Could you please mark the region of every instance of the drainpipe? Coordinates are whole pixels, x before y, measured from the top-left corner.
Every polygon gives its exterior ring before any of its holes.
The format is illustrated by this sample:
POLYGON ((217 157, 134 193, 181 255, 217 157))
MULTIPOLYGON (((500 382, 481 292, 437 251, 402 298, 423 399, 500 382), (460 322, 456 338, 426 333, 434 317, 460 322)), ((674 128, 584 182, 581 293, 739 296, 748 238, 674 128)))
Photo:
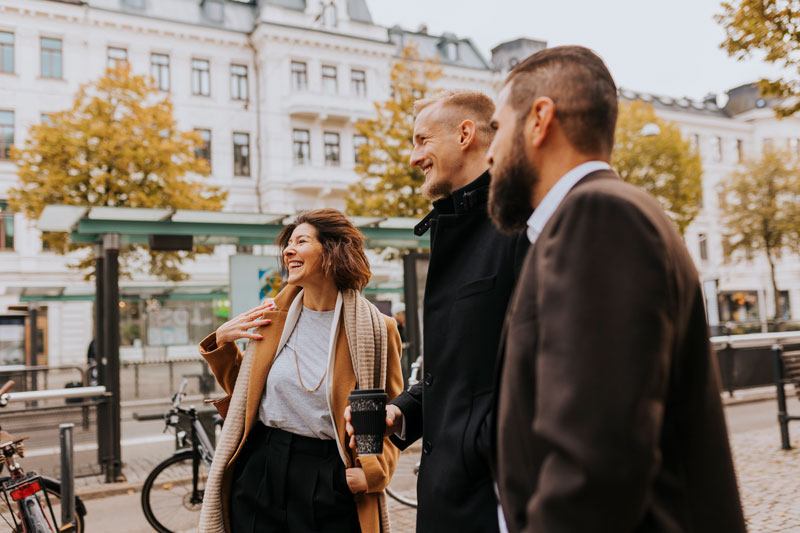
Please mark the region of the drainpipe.
POLYGON ((261 112, 260 98, 261 94, 260 87, 260 77, 257 51, 253 43, 252 32, 247 35, 248 47, 253 51, 253 62, 255 81, 255 96, 256 128, 255 143, 257 158, 257 166, 255 190, 257 201, 257 209, 259 213, 263 213, 261 184, 262 186, 262 152, 261 139, 262 135, 261 120, 261 112))

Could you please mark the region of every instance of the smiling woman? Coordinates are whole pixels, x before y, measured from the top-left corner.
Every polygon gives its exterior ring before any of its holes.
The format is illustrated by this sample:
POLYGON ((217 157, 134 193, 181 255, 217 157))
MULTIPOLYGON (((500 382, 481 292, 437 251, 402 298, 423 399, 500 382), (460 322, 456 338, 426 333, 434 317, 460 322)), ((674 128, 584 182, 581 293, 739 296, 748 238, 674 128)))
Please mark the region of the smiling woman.
POLYGON ((364 237, 341 212, 329 208, 301 213, 276 239, 281 251, 281 268, 289 283, 273 301, 242 314, 223 325, 201 343, 200 350, 224 390, 231 395, 230 405, 206 487, 199 531, 253 532, 257 531, 388 532, 389 523, 384 493, 393 473, 399 452, 386 438, 382 455, 359 456, 348 448, 344 413, 351 390, 381 388, 392 399, 402 391, 400 360, 401 340, 394 320, 383 316, 359 293, 370 279, 369 264, 363 249, 364 237), (241 338, 251 339, 245 354, 240 353, 234 341, 241 338))

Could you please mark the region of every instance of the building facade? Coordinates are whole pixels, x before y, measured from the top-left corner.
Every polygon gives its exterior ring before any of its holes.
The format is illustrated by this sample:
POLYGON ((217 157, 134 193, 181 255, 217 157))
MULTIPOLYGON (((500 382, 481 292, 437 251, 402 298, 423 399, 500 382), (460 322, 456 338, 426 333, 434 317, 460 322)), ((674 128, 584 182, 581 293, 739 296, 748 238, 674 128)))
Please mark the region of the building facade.
MULTIPOLYGON (((494 97, 507 69, 547 44, 532 39, 519 39, 497 45, 488 61, 467 38, 374 25, 365 0, 0 0, 0 310, 27 310, 26 293, 51 294, 51 299, 39 303, 42 356, 37 361, 54 364, 84 361, 92 332, 92 303, 77 293, 90 294, 94 287, 68 265, 76 259, 44 250, 36 223, 8 210, 7 191, 17 183, 15 165, 8 160, 8 145, 24 143, 29 127, 46 119, 47 113, 69 107, 79 86, 101 76, 107 67, 126 60, 136 74, 150 73, 159 88, 170 96, 179 128, 197 130, 206 141, 203 152, 212 166, 207 182, 230 192, 225 210, 237 212, 291 213, 317 207, 343 208, 348 187, 358 178, 353 169, 359 142, 355 122, 373 115, 373 102, 388 98, 391 65, 406 44, 415 43, 423 56, 437 58, 444 72, 437 87, 478 89, 494 97)), ((703 211, 686 233, 686 240, 708 289, 719 292, 717 321, 762 321, 770 317, 772 295, 765 261, 757 257, 736 262, 723 258, 716 197, 717 184, 737 166, 743 155, 754 156, 765 142, 797 144, 800 126, 797 119, 776 120, 768 105, 732 96, 733 108, 622 91, 621 98, 651 100, 660 116, 678 123, 685 135, 697 139, 705 167, 703 211)), ((226 314, 224 298, 200 297, 189 302, 159 297, 167 286, 145 278, 123 282, 122 325, 123 355, 135 358, 177 356, 194 352, 193 344, 226 314)), ((191 279, 180 286, 223 295, 228 283, 228 261, 235 248, 219 246, 214 254, 186 266, 191 279)), ((786 253, 778 270, 788 317, 800 317, 800 261, 786 253)), ((19 362, 18 317, 0 344, 0 363, 19 362)), ((403 280, 398 265, 373 257, 375 280, 403 280)), ((258 248, 253 252, 267 254, 275 250, 258 248)))

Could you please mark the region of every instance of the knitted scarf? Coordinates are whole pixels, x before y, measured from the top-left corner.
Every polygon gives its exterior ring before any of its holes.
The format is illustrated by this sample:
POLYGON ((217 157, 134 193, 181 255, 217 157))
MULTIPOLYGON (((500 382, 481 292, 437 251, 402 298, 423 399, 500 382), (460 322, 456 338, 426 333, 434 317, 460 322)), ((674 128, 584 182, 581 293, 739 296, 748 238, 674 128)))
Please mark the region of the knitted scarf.
MULTIPOLYGON (((385 388, 388 344, 387 328, 381 314, 376 307, 355 290, 342 291, 343 305, 342 313, 349 350, 359 389, 385 388)), ((240 443, 244 429, 247 394, 256 343, 249 342, 238 373, 223 429, 218 439, 213 460, 206 483, 198 529, 199 533, 225 533, 222 505, 222 480, 225 469, 240 443)), ((385 491, 378 494, 380 514, 381 533, 390 533, 390 526, 385 491)))

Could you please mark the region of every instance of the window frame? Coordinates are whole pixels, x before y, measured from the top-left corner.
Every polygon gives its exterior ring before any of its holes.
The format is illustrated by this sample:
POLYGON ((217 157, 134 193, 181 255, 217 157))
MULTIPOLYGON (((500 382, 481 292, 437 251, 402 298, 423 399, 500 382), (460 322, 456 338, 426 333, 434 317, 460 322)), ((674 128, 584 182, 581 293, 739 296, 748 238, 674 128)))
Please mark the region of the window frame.
POLYGON ((157 52, 151 52, 150 59, 151 75, 157 88, 162 91, 167 92, 171 91, 171 62, 170 55, 168 54, 157 52), (155 58, 166 58, 166 63, 156 63, 155 58), (166 83, 164 84, 164 78, 166 79, 166 83))
POLYGON ((368 142, 367 136, 358 133, 353 135, 354 164, 359 164, 363 163, 359 156, 359 148, 368 142))
POLYGON ((230 66, 231 86, 231 98, 234 100, 245 101, 249 101, 248 70, 247 65, 241 64, 236 64, 232 63, 230 66), (235 72, 235 69, 243 69, 244 74, 235 72))
POLYGON ((292 133, 292 145, 293 161, 296 166, 305 166, 310 165, 311 161, 310 136, 310 130, 299 128, 293 128, 292 133), (305 140, 298 139, 298 134, 305 134, 305 140), (297 157, 302 151, 305 157, 297 157), (302 148, 306 148, 303 152, 302 148))
POLYGON ((210 97, 211 95, 210 78, 210 60, 201 58, 192 57, 190 62, 191 72, 191 76, 192 96, 199 96, 210 97), (205 65, 205 68, 200 68, 201 63, 205 65), (205 80, 205 93, 203 84, 205 80))
POLYGON ((7 112, 11 122, 7 123, 0 121, 0 161, 6 161, 10 159, 10 148, 14 145, 15 131, 15 114, 14 110, 4 109, 0 109, 0 117, 7 112), (10 133, 10 141, 7 145, 5 142, 6 137, 10 133))
POLYGON ((40 77, 48 79, 63 79, 63 39, 55 37, 40 36, 40 77), (45 41, 56 41, 60 44, 58 49, 45 47, 45 41), (57 75, 48 74, 44 71, 46 63, 51 69, 55 70, 53 67, 57 64, 57 75), (57 62, 53 59, 57 57, 57 62))
POLYGON ((9 210, 7 200, 0 200, 0 251, 9 252, 14 252, 15 238, 14 231, 15 227, 14 220, 14 211, 9 210), (10 227, 10 236, 9 233, 9 225, 10 227))
POLYGON ((293 90, 298 91, 308 91, 308 68, 306 62, 292 60, 290 65, 291 85, 293 90), (295 69, 295 66, 302 66, 302 70, 298 69, 295 69))
POLYGON ((202 159, 206 160, 210 171, 211 167, 211 156, 212 134, 211 129, 205 128, 194 128, 194 132, 198 134, 203 140, 204 144, 195 149, 195 159, 202 159), (207 132, 207 138, 203 135, 207 132))
POLYGON ((323 134, 323 144, 325 164, 327 166, 337 167, 341 165, 341 136, 338 132, 324 131, 323 134), (329 142, 329 139, 333 139, 335 136, 335 142, 329 142))
POLYGON ((129 61, 128 56, 128 49, 116 46, 107 46, 107 60, 106 67, 114 69, 120 67, 120 63, 125 63, 126 65, 129 61), (112 51, 120 51, 124 52, 124 57, 115 57, 112 55, 112 51))
POLYGON ((333 65, 321 65, 321 86, 323 94, 338 94, 338 68, 333 65), (329 74, 333 71, 333 75, 329 74))
POLYGON ((367 96, 366 71, 362 69, 351 69, 351 91, 353 95, 359 97, 363 98, 367 96), (360 79, 356 77, 356 72, 361 76, 360 79))
POLYGON ((14 31, 7 31, 1 30, 0 34, 6 34, 10 36, 10 42, 4 42, 0 41, 0 73, 11 74, 15 74, 15 51, 16 37, 14 31), (5 51, 6 47, 10 49, 10 67, 6 68, 5 62, 4 58, 7 52, 5 51))
POLYGON ((250 143, 250 134, 246 132, 238 132, 234 131, 232 136, 233 148, 233 169, 234 177, 251 177, 251 166, 250 143), (246 143, 237 142, 237 136, 242 136, 246 137, 246 143))

